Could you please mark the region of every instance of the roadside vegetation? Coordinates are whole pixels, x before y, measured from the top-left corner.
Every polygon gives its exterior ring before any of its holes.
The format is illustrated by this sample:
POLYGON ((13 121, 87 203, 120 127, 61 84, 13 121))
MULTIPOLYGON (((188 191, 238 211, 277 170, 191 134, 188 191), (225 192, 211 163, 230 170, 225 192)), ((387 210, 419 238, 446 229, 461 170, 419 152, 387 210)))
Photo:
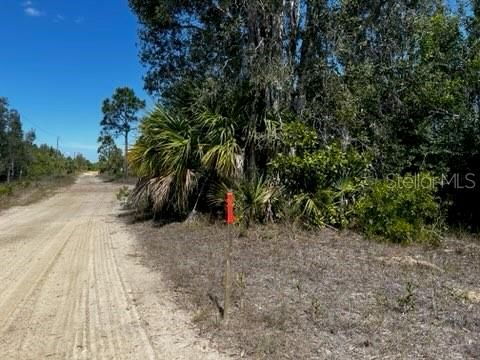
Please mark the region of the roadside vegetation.
MULTIPOLYGON (((287 6, 277 2, 207 2, 200 5, 167 2, 160 7, 150 0, 131 0, 130 5, 140 22, 141 57, 148 70, 145 87, 153 95, 160 95, 160 101, 141 121, 138 139, 129 152, 130 168, 140 179, 130 198, 133 204, 151 212, 154 217, 183 219, 197 212, 222 213, 224 193, 229 189, 235 191, 237 219, 247 227, 253 223, 293 222, 309 228, 322 227, 361 230, 369 237, 404 243, 418 241, 437 242, 447 224, 475 229, 479 223, 477 201, 480 192, 475 183, 478 172, 479 110, 479 3, 473 1, 468 10, 454 12, 440 1, 383 3, 347 1, 342 3, 289 1, 287 6)), ((128 98, 122 108, 137 112, 133 98, 128 98)))
POLYGON ((98 141, 99 145, 98 150, 98 161, 97 165, 99 173, 105 177, 112 180, 117 180, 123 177, 124 157, 120 148, 116 144, 114 138, 110 135, 106 133, 103 133, 99 136, 98 141))
POLYGON ((40 199, 56 188, 71 183, 78 172, 93 169, 93 165, 80 154, 72 158, 64 155, 56 149, 45 144, 38 145, 35 141, 36 137, 34 130, 24 131, 20 113, 16 110, 10 108, 6 98, 0 97, 0 209, 15 205, 25 205, 40 199))
POLYGON ((14 181, 9 184, 0 184, 0 211, 14 206, 26 206, 46 198, 53 194, 60 189, 74 183, 76 176, 72 174, 55 177, 44 177, 33 180, 14 181))

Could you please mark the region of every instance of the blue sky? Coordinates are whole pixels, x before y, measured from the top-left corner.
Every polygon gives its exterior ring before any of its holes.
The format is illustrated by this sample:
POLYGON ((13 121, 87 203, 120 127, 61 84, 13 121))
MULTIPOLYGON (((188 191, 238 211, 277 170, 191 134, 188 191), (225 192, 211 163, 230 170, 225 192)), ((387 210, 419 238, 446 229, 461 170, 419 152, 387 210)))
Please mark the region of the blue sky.
POLYGON ((34 0, 30 1, 0 0, 0 32, 2 36, 0 47, 0 96, 8 97, 10 105, 21 113, 25 130, 35 128, 38 142, 56 145, 56 138, 60 136, 60 147, 63 152, 72 155, 76 152, 81 152, 91 160, 95 160, 101 113, 101 101, 112 94, 115 88, 121 86, 131 86, 139 96, 152 104, 152 100, 144 93, 142 77, 144 70, 139 63, 137 47, 137 27, 135 18, 128 8, 127 0, 34 0))

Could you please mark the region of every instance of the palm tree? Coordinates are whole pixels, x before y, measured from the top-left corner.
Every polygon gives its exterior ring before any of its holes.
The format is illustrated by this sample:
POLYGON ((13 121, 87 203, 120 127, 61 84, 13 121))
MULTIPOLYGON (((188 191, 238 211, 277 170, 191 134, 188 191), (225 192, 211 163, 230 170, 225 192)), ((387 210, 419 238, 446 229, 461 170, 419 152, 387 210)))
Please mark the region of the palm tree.
POLYGON ((199 143, 199 129, 184 118, 170 115, 160 107, 156 107, 143 121, 140 127, 140 137, 129 153, 129 157, 132 168, 141 179, 132 195, 133 202, 138 202, 145 196, 149 197, 156 211, 164 210, 170 207, 175 211, 182 212, 186 210, 189 197, 196 188, 200 172, 201 147, 199 143))
POLYGON ((129 153, 129 159, 132 168, 141 179, 132 194, 133 203, 138 203, 146 197, 152 202, 155 211, 172 210, 178 213, 187 213, 190 209, 191 201, 194 195, 200 196, 205 184, 199 185, 208 181, 212 174, 216 177, 231 178, 239 175, 241 167, 242 151, 235 138, 235 127, 232 120, 210 111, 204 108, 194 115, 178 113, 173 115, 158 105, 154 110, 145 117, 140 127, 140 137, 129 153))

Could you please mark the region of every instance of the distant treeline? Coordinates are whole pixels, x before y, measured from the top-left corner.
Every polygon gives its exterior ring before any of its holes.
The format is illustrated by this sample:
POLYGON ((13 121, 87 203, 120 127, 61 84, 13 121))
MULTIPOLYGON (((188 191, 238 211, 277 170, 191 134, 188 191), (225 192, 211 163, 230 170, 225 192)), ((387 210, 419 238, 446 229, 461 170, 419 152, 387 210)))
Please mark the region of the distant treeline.
POLYGON ((6 98, 0 97, 0 182, 10 182, 14 180, 31 179, 54 176, 61 176, 74 173, 81 170, 87 169, 92 165, 80 154, 74 158, 64 156, 60 151, 46 144, 39 145, 35 144, 36 135, 34 130, 24 131, 22 125, 20 113, 17 110, 10 108, 6 98))

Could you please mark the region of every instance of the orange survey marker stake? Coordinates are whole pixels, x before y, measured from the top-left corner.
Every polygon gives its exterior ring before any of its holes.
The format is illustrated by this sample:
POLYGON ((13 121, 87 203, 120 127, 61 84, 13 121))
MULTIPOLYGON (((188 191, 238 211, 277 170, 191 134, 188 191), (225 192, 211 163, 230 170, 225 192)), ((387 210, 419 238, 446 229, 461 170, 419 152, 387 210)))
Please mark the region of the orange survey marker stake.
POLYGON ((227 240, 225 258, 224 286, 224 297, 223 320, 228 322, 231 305, 232 279, 231 261, 232 247, 233 243, 231 229, 235 219, 234 216, 234 197, 233 192, 227 192, 225 198, 225 215, 227 224, 227 240))
POLYGON ((225 197, 225 213, 226 221, 229 225, 233 224, 235 220, 234 211, 234 196, 233 192, 227 192, 226 196, 225 197))

